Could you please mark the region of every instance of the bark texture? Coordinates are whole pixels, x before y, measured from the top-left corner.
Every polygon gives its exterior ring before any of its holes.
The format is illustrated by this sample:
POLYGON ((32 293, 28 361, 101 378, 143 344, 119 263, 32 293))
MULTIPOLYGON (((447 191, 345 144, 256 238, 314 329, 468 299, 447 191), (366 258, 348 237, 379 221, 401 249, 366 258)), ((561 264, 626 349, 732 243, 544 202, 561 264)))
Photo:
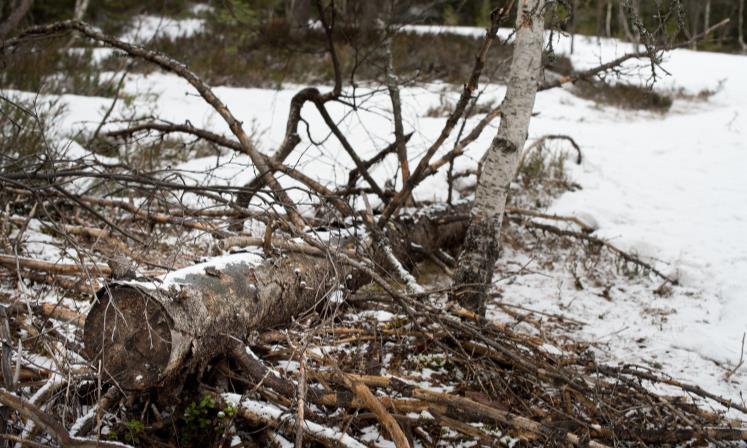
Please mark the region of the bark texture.
POLYGON ((230 350, 231 339, 244 339, 252 332, 284 323, 314 307, 318 300, 337 287, 348 272, 341 266, 335 266, 326 259, 301 255, 289 255, 263 260, 257 256, 235 257, 222 266, 209 263, 194 266, 169 274, 163 286, 155 287, 149 283, 134 282, 114 284, 100 291, 98 301, 89 313, 85 323, 84 340, 88 357, 96 364, 101 360, 102 372, 108 380, 127 390, 142 390, 163 384, 230 350))
POLYGON ((501 106, 502 116, 498 133, 482 160, 482 165, 472 209, 472 218, 453 280, 453 298, 466 308, 484 315, 487 289, 491 280, 499 249, 500 229, 510 185, 526 139, 540 75, 543 42, 544 20, 544 0, 523 0, 519 2, 519 11, 517 15, 515 44, 506 96, 501 106))
MULTIPOLYGON (((366 273, 354 271, 348 266, 335 263, 323 254, 317 256, 295 253, 266 258, 253 254, 236 254, 172 272, 161 282, 126 281, 113 283, 97 292, 98 300, 87 315, 84 327, 84 340, 86 355, 93 364, 100 367, 105 379, 126 390, 142 390, 158 387, 168 388, 171 394, 178 394, 180 383, 188 373, 198 371, 216 356, 229 355, 238 340, 245 341, 252 333, 287 323, 320 305, 330 293, 341 288, 353 291, 372 280, 366 273)), ((405 267, 409 268, 441 249, 453 249, 462 243, 470 219, 465 209, 433 209, 415 216, 404 216, 390 226, 384 236, 391 243, 392 251, 405 267)), ((385 255, 374 247, 372 258, 377 267, 387 266, 385 255)))

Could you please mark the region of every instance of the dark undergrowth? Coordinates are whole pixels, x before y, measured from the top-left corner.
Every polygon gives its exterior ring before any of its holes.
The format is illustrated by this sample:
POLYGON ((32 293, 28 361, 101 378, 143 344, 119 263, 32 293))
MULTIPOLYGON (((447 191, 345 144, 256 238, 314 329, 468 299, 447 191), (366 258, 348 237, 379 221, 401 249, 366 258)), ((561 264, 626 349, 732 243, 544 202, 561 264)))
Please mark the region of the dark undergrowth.
MULTIPOLYGON (((247 36, 241 28, 222 27, 218 33, 209 23, 205 32, 175 39, 161 38, 152 42, 150 46, 183 62, 211 84, 247 87, 278 87, 284 83, 327 84, 334 82, 334 74, 324 32, 317 28, 293 35, 282 21, 259 25, 258 31, 247 36)), ((413 82, 441 81, 460 84, 468 80, 481 39, 450 34, 426 35, 402 31, 394 37, 392 47, 395 70, 400 79, 413 82)), ((352 28, 342 28, 335 31, 335 45, 345 82, 383 80, 386 61, 383 33, 365 32, 352 28)), ((507 76, 512 46, 495 41, 491 48, 483 75, 484 81, 499 82, 507 76)), ((152 66, 141 64, 135 69, 142 71, 153 70, 152 66)), ((104 64, 111 69, 117 61, 113 59, 104 64)))
POLYGON ((650 88, 627 84, 622 83, 610 84, 598 81, 580 81, 576 83, 571 91, 578 97, 594 101, 597 105, 610 106, 623 109, 636 110, 646 110, 663 113, 668 111, 671 107, 674 99, 666 93, 659 92, 650 88))

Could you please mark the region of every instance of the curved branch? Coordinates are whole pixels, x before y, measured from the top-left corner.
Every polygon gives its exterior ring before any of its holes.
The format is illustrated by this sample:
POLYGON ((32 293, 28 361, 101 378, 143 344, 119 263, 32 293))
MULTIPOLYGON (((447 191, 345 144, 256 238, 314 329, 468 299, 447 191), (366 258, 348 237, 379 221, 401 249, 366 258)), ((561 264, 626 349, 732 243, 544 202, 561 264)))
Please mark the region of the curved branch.
POLYGON ((303 226, 303 221, 293 205, 290 199, 274 177, 270 173, 269 158, 255 148, 243 128, 241 123, 205 82, 185 65, 159 52, 151 50, 125 42, 103 33, 87 23, 75 20, 69 20, 46 25, 33 27, 26 30, 18 37, 3 44, 0 49, 17 46, 25 40, 30 38, 73 30, 93 40, 101 42, 126 52, 129 56, 147 61, 176 74, 191 84, 205 101, 221 116, 240 143, 240 150, 249 156, 260 173, 266 173, 266 181, 279 201, 287 211, 292 221, 299 226, 303 226))

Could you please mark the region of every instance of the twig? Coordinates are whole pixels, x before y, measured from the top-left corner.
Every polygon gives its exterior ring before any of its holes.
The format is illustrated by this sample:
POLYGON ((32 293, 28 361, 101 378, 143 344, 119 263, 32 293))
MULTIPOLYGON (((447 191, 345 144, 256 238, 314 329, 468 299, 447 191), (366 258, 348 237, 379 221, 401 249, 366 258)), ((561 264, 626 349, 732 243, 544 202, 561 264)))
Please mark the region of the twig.
POLYGON ((600 246, 605 247, 625 260, 652 272, 658 276, 674 285, 678 284, 677 280, 671 278, 654 267, 650 264, 645 262, 639 258, 628 253, 618 248, 607 241, 600 238, 571 230, 561 229, 551 225, 535 222, 535 221, 512 218, 513 221, 530 228, 534 228, 556 234, 557 235, 571 237, 587 241, 600 246))
POLYGON ((397 448, 409 448, 410 444, 406 436, 397 422, 365 384, 352 378, 345 374, 341 373, 344 382, 355 394, 363 403, 365 407, 373 412, 387 431, 392 439, 397 448))
POLYGON ((732 369, 728 372, 727 373, 724 378, 725 380, 729 380, 743 364, 744 362, 745 337, 747 333, 743 333, 743 336, 741 342, 740 356, 739 361, 733 369, 732 369))

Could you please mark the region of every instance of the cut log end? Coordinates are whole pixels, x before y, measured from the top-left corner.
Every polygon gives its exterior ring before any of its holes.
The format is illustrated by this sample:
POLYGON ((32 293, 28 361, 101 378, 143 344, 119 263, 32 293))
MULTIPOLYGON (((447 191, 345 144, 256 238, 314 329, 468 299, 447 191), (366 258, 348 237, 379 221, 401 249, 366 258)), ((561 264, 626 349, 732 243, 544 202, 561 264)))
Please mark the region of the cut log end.
POLYGON ((159 381, 170 360, 172 348, 171 322, 163 306, 143 292, 133 287, 116 286, 100 293, 98 302, 94 305, 86 318, 84 335, 87 356, 95 366, 101 366, 101 373, 106 379, 126 390, 142 390, 159 381))

